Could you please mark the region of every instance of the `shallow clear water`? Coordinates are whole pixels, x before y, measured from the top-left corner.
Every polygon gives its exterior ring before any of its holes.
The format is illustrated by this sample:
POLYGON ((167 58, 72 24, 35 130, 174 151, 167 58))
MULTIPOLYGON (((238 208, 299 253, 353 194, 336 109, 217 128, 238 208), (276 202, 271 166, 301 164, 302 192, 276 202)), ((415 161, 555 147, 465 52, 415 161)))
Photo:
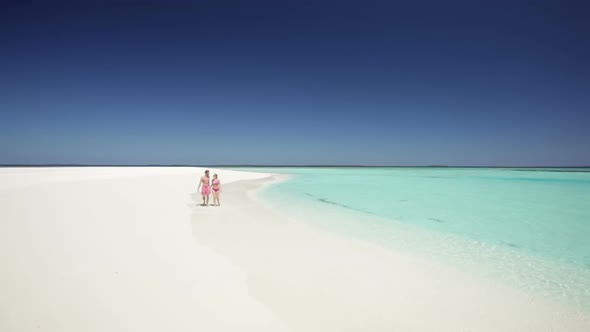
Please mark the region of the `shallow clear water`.
POLYGON ((339 218, 312 218, 319 226, 377 242, 423 253, 482 272, 487 276, 500 277, 520 287, 558 297, 576 305, 590 306, 590 171, 582 169, 484 169, 462 168, 270 168, 252 169, 246 169, 297 175, 290 180, 271 186, 261 193, 265 199, 294 215, 311 215, 336 214, 339 218))

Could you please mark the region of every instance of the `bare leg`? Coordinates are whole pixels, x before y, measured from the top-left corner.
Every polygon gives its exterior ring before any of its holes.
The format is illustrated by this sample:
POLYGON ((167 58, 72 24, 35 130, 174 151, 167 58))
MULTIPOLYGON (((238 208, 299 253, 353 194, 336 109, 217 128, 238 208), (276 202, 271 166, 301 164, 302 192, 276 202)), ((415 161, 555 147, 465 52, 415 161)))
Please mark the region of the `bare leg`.
POLYGON ((206 201, 205 205, 208 206, 209 204, 209 195, 206 196, 206 201))
POLYGON ((220 195, 220 191, 218 191, 215 193, 217 204, 217 206, 220 206, 220 201, 219 197, 220 195))

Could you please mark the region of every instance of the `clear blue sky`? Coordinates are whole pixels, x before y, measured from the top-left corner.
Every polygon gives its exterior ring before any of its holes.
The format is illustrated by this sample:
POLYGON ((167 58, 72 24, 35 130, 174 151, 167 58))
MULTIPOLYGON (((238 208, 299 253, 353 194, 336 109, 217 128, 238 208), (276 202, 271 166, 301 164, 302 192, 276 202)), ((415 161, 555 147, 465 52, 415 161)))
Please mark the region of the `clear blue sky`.
POLYGON ((331 1, 241 1, 128 1, 31 2, 3 1, 0 6, 0 163, 176 164, 224 164, 509 165, 590 165, 590 1, 331 1))

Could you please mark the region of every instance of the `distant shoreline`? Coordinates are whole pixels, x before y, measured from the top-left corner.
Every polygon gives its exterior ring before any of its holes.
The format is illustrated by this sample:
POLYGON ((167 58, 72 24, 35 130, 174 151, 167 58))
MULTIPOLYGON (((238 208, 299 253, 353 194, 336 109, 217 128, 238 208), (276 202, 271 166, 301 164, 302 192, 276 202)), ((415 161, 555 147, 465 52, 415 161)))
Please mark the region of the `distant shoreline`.
POLYGON ((512 166, 508 165, 500 166, 473 166, 425 165, 411 165, 407 166, 391 165, 303 165, 220 165, 214 164, 210 165, 196 164, 0 164, 0 168, 17 167, 27 168, 42 167, 200 167, 223 168, 311 168, 479 168, 494 168, 537 169, 588 169, 590 172, 590 166, 512 166))

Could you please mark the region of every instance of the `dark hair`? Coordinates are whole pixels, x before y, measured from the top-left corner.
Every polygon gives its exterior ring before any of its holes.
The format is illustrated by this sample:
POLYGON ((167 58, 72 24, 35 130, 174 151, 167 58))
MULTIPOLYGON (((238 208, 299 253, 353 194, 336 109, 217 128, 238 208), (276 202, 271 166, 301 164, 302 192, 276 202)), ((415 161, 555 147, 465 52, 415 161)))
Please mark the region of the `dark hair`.
POLYGON ((209 170, 205 170, 205 174, 209 174, 209 170))

